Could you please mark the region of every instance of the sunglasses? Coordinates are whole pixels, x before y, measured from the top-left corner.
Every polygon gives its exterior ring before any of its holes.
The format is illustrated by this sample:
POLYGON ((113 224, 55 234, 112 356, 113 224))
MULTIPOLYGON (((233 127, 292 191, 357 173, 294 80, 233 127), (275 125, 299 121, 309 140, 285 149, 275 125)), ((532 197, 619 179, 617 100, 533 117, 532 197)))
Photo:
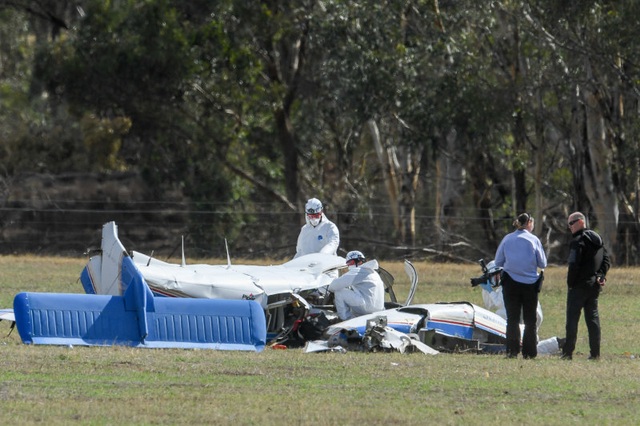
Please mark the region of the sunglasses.
POLYGON ((577 222, 583 219, 575 219, 573 220, 569 222, 568 221, 568 226, 570 227, 574 225, 577 222))
POLYGON ((323 213, 307 213, 307 216, 310 218, 321 218, 322 214, 323 213))

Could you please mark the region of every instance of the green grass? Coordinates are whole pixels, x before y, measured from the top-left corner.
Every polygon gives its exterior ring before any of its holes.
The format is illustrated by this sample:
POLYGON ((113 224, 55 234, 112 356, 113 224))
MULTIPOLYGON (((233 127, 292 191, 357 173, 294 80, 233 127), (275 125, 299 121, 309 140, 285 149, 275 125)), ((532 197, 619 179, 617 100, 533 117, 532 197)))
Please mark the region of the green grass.
MULTIPOLYGON (((636 284, 640 279, 640 269, 613 269, 601 301, 603 333, 602 361, 588 362, 587 330, 581 321, 576 355, 571 363, 555 357, 540 357, 535 360, 507 360, 500 356, 462 354, 429 356, 418 353, 408 354, 388 353, 305 354, 300 350, 267 350, 257 353, 198 350, 157 350, 116 347, 84 347, 28 346, 21 343, 16 331, 0 340, 0 421, 24 424, 230 424, 234 425, 267 424, 374 424, 420 425, 425 424, 611 424, 634 425, 640 423, 640 376, 636 284)), ((78 277, 87 259, 24 257, 0 257, 0 307, 10 307, 16 293, 23 291, 82 292, 78 277)), ((465 265, 420 263, 414 262, 421 277, 415 303, 465 300, 482 305, 480 289, 470 287, 468 278, 479 274, 479 267, 465 265)), ((548 267, 541 301, 545 315, 539 337, 564 336, 565 269, 561 267, 548 267)), ((399 300, 404 298, 409 287, 400 263, 380 263, 395 276, 399 300)), ((7 336, 8 324, 0 322, 0 335, 7 336)))

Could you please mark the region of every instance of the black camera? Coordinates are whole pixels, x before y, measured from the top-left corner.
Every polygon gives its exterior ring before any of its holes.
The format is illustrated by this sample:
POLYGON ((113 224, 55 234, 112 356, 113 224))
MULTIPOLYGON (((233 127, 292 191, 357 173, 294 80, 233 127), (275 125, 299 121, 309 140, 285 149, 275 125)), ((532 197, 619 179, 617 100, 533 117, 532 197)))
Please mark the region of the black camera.
POLYGON ((480 277, 475 277, 470 279, 471 285, 473 287, 475 287, 484 283, 490 278, 485 274, 486 275, 484 275, 480 277))

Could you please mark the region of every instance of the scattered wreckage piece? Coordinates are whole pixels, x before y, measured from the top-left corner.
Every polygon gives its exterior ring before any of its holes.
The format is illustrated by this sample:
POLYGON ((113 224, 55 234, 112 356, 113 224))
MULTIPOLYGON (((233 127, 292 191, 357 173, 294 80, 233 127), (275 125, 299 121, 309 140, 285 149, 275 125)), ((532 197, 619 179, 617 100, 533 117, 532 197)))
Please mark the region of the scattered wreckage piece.
POLYGON ((305 347, 305 352, 317 352, 322 346, 326 346, 327 350, 332 350, 335 348, 340 348, 344 351, 383 352, 392 352, 396 351, 402 353, 417 352, 421 352, 428 355, 436 355, 440 352, 420 341, 415 334, 407 334, 399 331, 387 325, 387 318, 384 316, 376 316, 367 321, 366 330, 361 336, 356 329, 342 329, 330 336, 325 345, 320 341, 316 341, 312 344, 305 347))
POLYGON ((227 350, 262 351, 266 344, 266 324, 263 309, 257 302, 246 300, 223 300, 155 298, 134 263, 127 256, 121 263, 120 275, 126 289, 123 296, 20 292, 14 299, 14 313, 19 334, 24 344, 103 346, 117 345, 148 348, 189 348, 227 350))
POLYGON ((483 308, 467 302, 456 302, 414 305, 391 309, 373 314, 355 318, 331 325, 326 329, 324 336, 329 342, 342 334, 346 336, 347 340, 355 341, 359 338, 363 339, 371 327, 370 322, 382 324, 381 318, 385 318, 383 325, 408 336, 418 335, 418 341, 432 349, 441 352, 465 352, 492 353, 504 350, 506 331, 506 321, 497 315, 483 308))
POLYGON ((6 335, 9 336, 14 329, 15 327, 15 317, 13 309, 0 309, 0 321, 7 321, 11 323, 9 333, 6 335))

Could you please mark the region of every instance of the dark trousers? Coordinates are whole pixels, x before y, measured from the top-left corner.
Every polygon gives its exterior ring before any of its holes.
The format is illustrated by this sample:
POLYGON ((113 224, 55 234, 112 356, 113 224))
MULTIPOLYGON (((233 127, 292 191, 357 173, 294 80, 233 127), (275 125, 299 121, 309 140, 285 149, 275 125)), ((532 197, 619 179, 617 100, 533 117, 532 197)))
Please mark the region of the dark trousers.
POLYGON ((568 356, 572 355, 576 345, 578 325, 583 308, 589 337, 590 355, 593 357, 600 357, 600 351, 601 331, 598 308, 598 303, 599 289, 597 285, 593 287, 591 286, 577 287, 569 289, 567 294, 566 325, 566 341, 563 347, 563 354, 568 356))
POLYGON ((522 353, 524 358, 535 358, 537 353, 536 312, 538 301, 538 293, 536 284, 524 284, 513 281, 507 274, 502 280, 503 292, 503 296, 507 317, 507 327, 506 331, 507 349, 507 355, 512 357, 517 356, 520 351, 520 324, 521 314, 524 324, 524 332, 522 338, 522 353))

